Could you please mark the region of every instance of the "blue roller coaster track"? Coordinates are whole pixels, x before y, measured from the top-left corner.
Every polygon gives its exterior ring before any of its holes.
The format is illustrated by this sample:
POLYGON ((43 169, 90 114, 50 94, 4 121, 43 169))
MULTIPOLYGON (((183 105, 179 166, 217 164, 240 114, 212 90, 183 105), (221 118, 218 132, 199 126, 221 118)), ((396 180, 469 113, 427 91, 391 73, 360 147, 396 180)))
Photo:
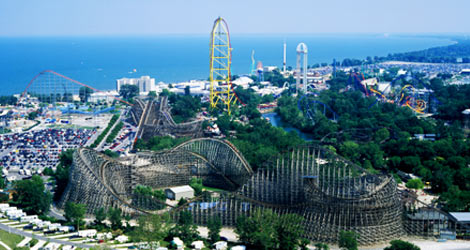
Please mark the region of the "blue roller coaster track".
POLYGON ((303 95, 298 101, 298 109, 302 111, 306 114, 309 119, 313 119, 315 115, 315 111, 317 110, 317 105, 319 105, 323 107, 323 112, 322 110, 323 115, 329 119, 334 121, 338 121, 336 120, 339 119, 339 115, 332 109, 326 104, 320 101, 316 100, 308 99, 308 97, 313 95, 303 95), (305 98, 306 102, 306 106, 303 106, 302 103, 305 98))

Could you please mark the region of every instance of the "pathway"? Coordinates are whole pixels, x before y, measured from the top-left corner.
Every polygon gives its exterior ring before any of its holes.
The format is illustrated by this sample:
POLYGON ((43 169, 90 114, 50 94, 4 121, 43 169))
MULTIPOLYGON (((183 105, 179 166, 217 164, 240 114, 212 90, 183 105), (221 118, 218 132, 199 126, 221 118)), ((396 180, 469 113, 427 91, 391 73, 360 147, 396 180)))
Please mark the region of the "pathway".
POLYGON ((0 245, 4 247, 4 248, 8 250, 12 250, 10 247, 1 241, 0 240, 0 245))
POLYGON ((29 237, 25 237, 21 242, 17 244, 17 247, 23 247, 27 245, 27 244, 33 239, 29 237))

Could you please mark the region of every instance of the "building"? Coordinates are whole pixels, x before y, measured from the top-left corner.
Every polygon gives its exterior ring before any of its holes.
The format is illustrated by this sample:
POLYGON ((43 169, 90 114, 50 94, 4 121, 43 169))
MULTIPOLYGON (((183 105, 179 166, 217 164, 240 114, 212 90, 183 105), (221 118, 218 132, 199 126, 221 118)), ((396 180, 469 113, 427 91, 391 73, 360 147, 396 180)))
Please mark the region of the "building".
POLYGON ((175 200, 180 200, 181 198, 188 199, 193 198, 194 196, 194 190, 188 185, 183 185, 185 186, 181 186, 170 188, 165 190, 165 195, 166 195, 168 199, 175 200))
POLYGON ((96 236, 97 232, 98 231, 94 229, 90 229, 88 230, 81 230, 77 232, 77 235, 80 237, 84 237, 91 238, 96 236))
MULTIPOLYGON (((192 95, 200 95, 207 96, 210 94, 209 87, 210 83, 208 81, 196 80, 191 80, 188 82, 184 82, 176 83, 172 84, 173 88, 169 88, 169 91, 178 94, 185 94, 185 90, 188 86, 189 87, 190 93, 192 95)), ((160 92, 162 91, 157 91, 160 92)))
POLYGON ((99 92, 91 93, 88 99, 88 101, 93 103, 104 102, 110 103, 114 101, 115 100, 114 98, 119 96, 118 92, 113 90, 111 91, 99 92))
POLYGON ((368 79, 362 80, 361 83, 362 84, 369 87, 369 86, 373 86, 377 85, 378 81, 377 82, 377 78, 370 78, 368 79))
POLYGON ((242 76, 232 81, 232 84, 235 85, 240 86, 244 89, 245 89, 249 88, 250 84, 251 84, 255 81, 249 77, 245 76, 242 76))
POLYGON ((264 72, 271 72, 275 70, 278 70, 278 67, 276 66, 264 66, 263 68, 264 72))
POLYGON ((139 93, 142 94, 148 94, 148 92, 156 90, 155 89, 155 80, 154 78, 150 78, 150 76, 143 76, 139 78, 125 78, 117 79, 116 82, 116 89, 118 93, 123 85, 135 85, 139 87, 139 93))
POLYGON ((191 243, 191 245, 193 248, 194 249, 200 250, 204 248, 204 242, 199 240, 200 241, 195 241, 191 243))
POLYGON ((184 248, 184 242, 178 237, 174 237, 171 243, 173 244, 171 245, 175 245, 178 250, 181 250, 179 249, 183 250, 184 248))
POLYGON ((214 246, 216 250, 224 250, 228 249, 228 245, 226 241, 219 241, 213 244, 213 246, 214 246))
POLYGON ((454 219, 454 225, 450 226, 456 234, 458 238, 460 238, 469 239, 470 231, 470 212, 449 212, 450 216, 454 219))
POLYGON ((462 75, 470 75, 470 69, 462 69, 460 73, 462 75))

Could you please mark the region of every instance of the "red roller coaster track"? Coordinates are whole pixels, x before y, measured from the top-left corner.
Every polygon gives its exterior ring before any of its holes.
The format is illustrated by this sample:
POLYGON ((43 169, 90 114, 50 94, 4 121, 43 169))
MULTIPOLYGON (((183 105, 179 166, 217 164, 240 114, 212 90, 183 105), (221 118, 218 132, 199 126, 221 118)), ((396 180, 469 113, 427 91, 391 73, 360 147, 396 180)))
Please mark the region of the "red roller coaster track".
MULTIPOLYGON (((29 83, 26 88, 23 92, 21 96, 20 100, 23 99, 27 92, 27 91, 29 88, 38 77, 46 73, 51 73, 55 75, 70 81, 79 85, 83 86, 92 90, 96 92, 104 93, 106 93, 102 91, 85 84, 78 81, 70 78, 59 73, 55 72, 52 70, 44 70, 35 76, 29 83)), ((126 101, 111 95, 107 95, 118 101, 124 103, 128 105, 132 106, 134 105, 126 101)))

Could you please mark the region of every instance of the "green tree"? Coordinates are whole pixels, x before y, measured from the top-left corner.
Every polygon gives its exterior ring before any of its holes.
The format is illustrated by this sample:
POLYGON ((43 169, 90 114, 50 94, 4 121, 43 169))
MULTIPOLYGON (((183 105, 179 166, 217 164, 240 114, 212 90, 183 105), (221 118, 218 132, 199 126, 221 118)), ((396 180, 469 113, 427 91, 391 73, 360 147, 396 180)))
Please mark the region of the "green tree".
POLYGON ((194 225, 192 215, 189 211, 181 211, 178 218, 177 223, 170 231, 171 235, 180 237, 183 242, 191 242, 199 238, 196 225, 194 225))
POLYGON ((239 239, 250 247, 257 249, 284 249, 288 250, 292 249, 296 249, 301 246, 308 244, 299 237, 303 234, 303 229, 301 225, 302 217, 295 214, 286 214, 279 216, 270 210, 265 210, 257 209, 250 217, 242 216, 237 218, 237 222, 235 232, 239 235, 239 239))
POLYGON ((95 214, 95 223, 100 225, 101 224, 102 224, 104 220, 105 220, 107 216, 106 211, 104 208, 100 208, 96 210, 94 216, 95 214))
POLYGON ((55 201, 59 201, 65 189, 68 184, 69 176, 69 170, 73 162, 73 158, 74 150, 68 149, 70 150, 63 151, 59 156, 59 163, 54 174, 55 182, 56 182, 56 186, 54 194, 54 197, 53 197, 55 201))
MULTIPOLYGON (((5 178, 1 176, 0 177, 0 189, 4 189, 6 186, 5 178)), ((2 173, 3 169, 3 167, 0 167, 0 173, 2 173)))
POLYGON ((424 185, 422 181, 420 180, 422 179, 417 178, 415 179, 411 179, 407 181, 406 186, 407 188, 416 189, 423 189, 424 187, 424 185))
POLYGON ((122 227, 122 211, 118 208, 114 208, 110 207, 108 210, 107 217, 110 222, 111 222, 111 226, 114 230, 118 229, 122 227))
POLYGON ((134 85, 126 84, 120 87, 120 91, 119 92, 120 96, 124 99, 129 100, 138 95, 139 95, 139 90, 138 86, 134 85))
POLYGON ((119 157, 119 154, 118 153, 113 151, 109 149, 105 149, 107 150, 103 151, 104 154, 110 157, 115 158, 119 157))
POLYGON ((277 245, 275 225, 277 220, 277 216, 270 210, 265 210, 257 209, 250 217, 244 216, 237 217, 237 221, 235 231, 239 235, 239 240, 245 243, 249 248, 262 249, 275 249, 277 245))
POLYGON ((87 87, 84 86, 79 89, 79 97, 81 102, 87 102, 89 97, 90 97, 90 96, 94 91, 91 89, 87 87))
POLYGON ((377 143, 381 143, 388 139, 390 137, 390 133, 387 128, 380 128, 374 135, 374 141, 377 143))
POLYGON ((280 216, 276 223, 277 242, 279 246, 286 250, 295 250, 300 245, 301 241, 301 235, 303 234, 304 230, 302 226, 301 227, 303 218, 296 214, 285 214, 280 216))
POLYGON ((357 233, 356 233, 352 231, 341 231, 339 235, 339 246, 341 249, 352 250, 357 250, 358 248, 357 237, 358 237, 357 233))
POLYGON ((196 197, 202 194, 203 185, 202 183, 202 179, 198 178, 192 178, 189 185, 194 189, 196 197))
POLYGON ((184 89, 184 95, 188 96, 191 95, 190 90, 190 86, 186 86, 184 89))
POLYGON ((163 89, 161 93, 160 92, 159 96, 168 96, 172 93, 167 89, 163 89))
POLYGON ((0 96, 0 105, 13 105, 17 103, 17 101, 18 101, 16 97, 12 96, 0 96))
POLYGON ((157 95, 155 91, 149 91, 148 96, 151 97, 156 97, 157 95))
POLYGON ((22 209, 29 214, 46 215, 50 209, 50 205, 52 201, 52 197, 50 193, 46 192, 45 188, 44 183, 40 176, 35 175, 29 180, 21 180, 15 182, 13 188, 15 192, 13 194, 12 204, 22 209))
POLYGON ((317 243, 313 246, 315 246, 315 250, 329 250, 329 246, 327 244, 323 243, 317 243))
POLYGON ((226 135, 228 135, 228 133, 231 128, 231 121, 230 116, 226 115, 225 115, 218 117, 218 118, 216 122, 217 126, 219 127, 220 131, 226 135))
POLYGON ((160 241, 164 240, 168 235, 171 228, 171 220, 169 215, 170 214, 166 213, 161 215, 159 214, 153 214, 139 217, 138 221, 138 225, 131 235, 133 241, 142 241, 147 243, 150 247, 150 249, 157 249, 160 241))
POLYGON ((86 206, 83 204, 79 204, 71 202, 67 202, 65 208, 65 217, 68 221, 73 223, 77 225, 77 231, 79 228, 80 223, 83 219, 86 212, 86 206))
POLYGON ((214 243, 220 240, 220 232, 222 227, 222 223, 220 217, 216 216, 214 216, 208 220, 207 225, 209 232, 209 239, 210 239, 212 243, 214 243))
POLYGON ((310 243, 310 241, 309 240, 304 238, 305 239, 301 239, 299 246, 300 250, 307 250, 309 249, 308 246, 310 243))
POLYGON ((393 240, 389 243, 392 245, 385 248, 383 249, 385 250, 420 250, 420 248, 412 243, 400 240, 393 240))
POLYGON ((38 117, 38 113, 34 111, 27 114, 29 115, 26 117, 30 120, 34 120, 38 117))

